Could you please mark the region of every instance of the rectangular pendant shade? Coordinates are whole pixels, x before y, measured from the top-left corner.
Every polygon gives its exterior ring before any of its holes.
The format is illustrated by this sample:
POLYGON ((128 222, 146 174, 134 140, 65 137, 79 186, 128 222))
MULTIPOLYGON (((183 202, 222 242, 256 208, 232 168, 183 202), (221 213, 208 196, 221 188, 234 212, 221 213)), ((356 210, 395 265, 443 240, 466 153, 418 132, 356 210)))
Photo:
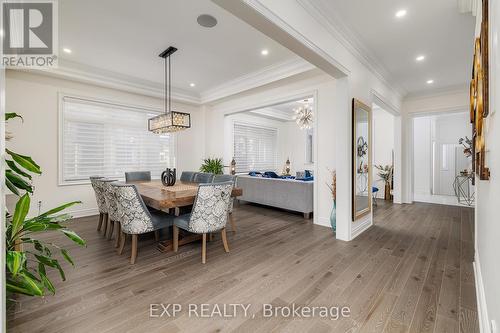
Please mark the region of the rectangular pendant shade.
POLYGON ((170 133, 186 129, 191 127, 190 114, 181 112, 172 111, 153 117, 148 120, 148 130, 156 134, 170 133))

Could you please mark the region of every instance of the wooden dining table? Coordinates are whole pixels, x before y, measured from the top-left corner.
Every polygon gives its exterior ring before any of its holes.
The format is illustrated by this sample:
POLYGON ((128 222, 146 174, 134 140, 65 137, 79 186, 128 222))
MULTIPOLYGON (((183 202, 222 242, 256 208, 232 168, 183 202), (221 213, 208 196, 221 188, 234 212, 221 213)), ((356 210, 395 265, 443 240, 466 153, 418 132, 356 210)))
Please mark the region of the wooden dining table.
MULTIPOLYGON (((179 209, 182 207, 193 205, 198 191, 198 183, 177 181, 175 185, 171 186, 164 186, 160 180, 152 180, 150 181, 140 181, 128 182, 135 185, 145 204, 150 207, 167 213, 178 215, 179 209)), ((179 246, 201 238, 201 235, 184 235, 179 241, 179 246)), ((171 240, 159 242, 158 249, 164 253, 172 248, 172 244, 171 240)), ((243 192, 242 188, 233 187, 231 195, 234 198, 241 196, 243 192)))

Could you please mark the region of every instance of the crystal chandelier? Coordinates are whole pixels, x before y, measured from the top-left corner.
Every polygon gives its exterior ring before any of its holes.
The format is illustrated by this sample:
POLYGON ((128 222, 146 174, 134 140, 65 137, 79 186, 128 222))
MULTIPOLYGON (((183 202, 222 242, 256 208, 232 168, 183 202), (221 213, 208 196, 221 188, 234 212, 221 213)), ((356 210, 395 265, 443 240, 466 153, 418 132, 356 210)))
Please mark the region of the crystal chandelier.
POLYGON ((159 134, 175 132, 186 129, 191 127, 190 114, 176 111, 173 111, 171 105, 171 65, 170 56, 177 51, 177 48, 171 46, 162 52, 159 56, 165 59, 164 67, 165 77, 165 113, 154 117, 148 120, 148 130, 156 134, 159 134))
POLYGON ((309 129, 312 128, 313 124, 313 113, 312 108, 308 105, 304 105, 294 110, 295 112, 294 119, 301 130, 305 129, 309 129))

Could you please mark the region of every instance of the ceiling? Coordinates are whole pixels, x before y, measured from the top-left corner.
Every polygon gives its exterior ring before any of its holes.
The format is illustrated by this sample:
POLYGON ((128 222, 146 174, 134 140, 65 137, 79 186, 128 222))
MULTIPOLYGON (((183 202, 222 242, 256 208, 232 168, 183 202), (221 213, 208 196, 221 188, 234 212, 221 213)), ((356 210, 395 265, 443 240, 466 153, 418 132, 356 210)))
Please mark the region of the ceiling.
POLYGON ((275 120, 287 122, 288 121, 295 121, 294 117, 295 115, 295 110, 303 106, 307 105, 311 107, 313 106, 314 102, 313 98, 306 99, 302 99, 297 101, 293 101, 259 109, 249 111, 251 114, 275 120))
POLYGON ((163 84, 163 60, 157 55, 172 44, 179 49, 172 57, 172 81, 174 87, 199 95, 203 92, 258 70, 298 58, 296 55, 208 0, 149 0, 145 2, 130 0, 65 0, 59 2, 59 39, 61 63, 73 65, 82 69, 87 67, 95 72, 102 68, 103 73, 116 73, 122 76, 160 84, 163 84), (198 25, 197 18, 200 14, 210 14, 217 18, 219 24, 213 28, 204 28, 198 25), (267 49, 270 53, 266 56, 261 55, 262 49, 267 49), (62 52, 63 48, 69 48, 72 52, 68 54, 62 52))
POLYGON ((379 0, 375 1, 359 0, 300 0, 313 6, 320 15, 341 31, 372 63, 376 63, 388 77, 389 81, 409 93, 418 93, 436 89, 467 84, 470 79, 475 25, 475 19, 471 14, 460 14, 456 0, 379 0), (401 18, 396 18, 395 13, 404 8, 408 14, 401 18), (425 55, 425 60, 421 62, 416 61, 417 55, 425 55), (434 80, 434 84, 426 84, 430 79, 434 80))

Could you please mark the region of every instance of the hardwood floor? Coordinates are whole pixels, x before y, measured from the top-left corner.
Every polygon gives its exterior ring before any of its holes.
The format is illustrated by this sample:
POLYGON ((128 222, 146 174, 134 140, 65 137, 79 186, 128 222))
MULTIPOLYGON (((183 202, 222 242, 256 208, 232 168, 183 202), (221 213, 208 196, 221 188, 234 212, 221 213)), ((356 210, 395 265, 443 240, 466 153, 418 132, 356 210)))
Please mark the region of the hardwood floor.
POLYGON ((178 253, 160 253, 155 248, 153 234, 139 239, 139 253, 136 265, 129 265, 130 246, 129 242, 122 256, 116 254, 113 244, 96 232, 97 217, 74 219, 71 227, 88 241, 88 248, 77 248, 64 239, 58 237, 57 242, 70 246, 77 268, 66 267, 67 282, 60 282, 55 275, 57 294, 43 299, 21 298, 18 309, 10 316, 8 327, 10 332, 215 332, 223 331, 256 332, 479 332, 473 270, 473 209, 429 204, 387 205, 380 201, 375 216, 375 226, 351 242, 336 241, 329 229, 315 225, 301 216, 256 206, 244 205, 235 208, 234 216, 238 229, 237 233, 228 232, 230 253, 225 253, 219 234, 207 246, 207 264, 200 263, 200 243, 180 247, 178 253), (192 318, 185 309, 175 317, 150 318, 150 303, 180 303, 186 310, 189 303, 218 305, 239 303, 251 304, 247 318, 241 314, 235 318, 192 318), (344 306, 350 308, 350 317, 337 320, 316 317, 312 319, 263 318, 263 303, 279 305, 344 306))

